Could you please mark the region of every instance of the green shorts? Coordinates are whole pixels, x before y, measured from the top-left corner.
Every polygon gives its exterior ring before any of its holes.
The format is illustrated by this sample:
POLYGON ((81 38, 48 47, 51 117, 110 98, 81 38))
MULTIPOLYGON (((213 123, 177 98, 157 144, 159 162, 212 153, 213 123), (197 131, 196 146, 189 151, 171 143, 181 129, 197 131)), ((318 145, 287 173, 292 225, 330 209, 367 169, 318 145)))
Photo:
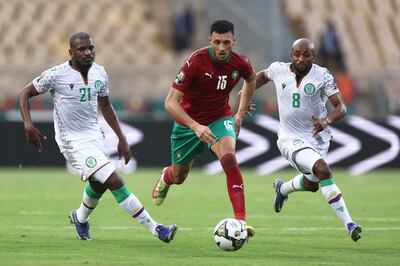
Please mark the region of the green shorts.
MULTIPOLYGON (((186 164, 190 162, 197 156, 203 152, 205 143, 202 142, 192 130, 188 127, 184 126, 174 123, 171 138, 171 159, 173 164, 186 164)), ((216 142, 224 136, 231 136, 236 140, 236 134, 234 128, 234 119, 231 117, 225 117, 211 123, 207 125, 216 137, 216 142)), ((208 144, 208 148, 211 149, 211 144, 208 144)))

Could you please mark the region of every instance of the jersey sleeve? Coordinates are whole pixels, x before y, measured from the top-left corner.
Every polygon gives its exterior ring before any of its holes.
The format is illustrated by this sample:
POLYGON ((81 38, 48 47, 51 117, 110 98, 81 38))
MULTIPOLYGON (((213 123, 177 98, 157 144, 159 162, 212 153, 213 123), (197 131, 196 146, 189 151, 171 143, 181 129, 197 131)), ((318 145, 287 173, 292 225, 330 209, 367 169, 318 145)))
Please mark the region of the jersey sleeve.
POLYGON ((243 78, 244 79, 248 79, 254 71, 254 70, 250 61, 247 57, 243 57, 243 69, 241 75, 243 78))
POLYGON ((35 78, 32 82, 33 85, 38 92, 38 93, 43 94, 45 93, 52 88, 54 88, 56 84, 56 68, 52 68, 45 71, 39 76, 35 78))
POLYGON ((109 96, 109 81, 108 76, 104 68, 102 70, 102 76, 104 81, 102 85, 101 83, 101 87, 98 92, 98 96, 101 97, 105 97, 109 96))
POLYGON ((324 71, 322 75, 323 83, 323 92, 329 97, 337 93, 339 93, 339 90, 332 74, 326 69, 324 69, 324 71))
POLYGON ((195 70, 196 62, 192 59, 188 58, 185 62, 185 64, 181 67, 180 71, 172 84, 172 87, 184 93, 188 90, 192 83, 193 79, 195 75, 195 70))
POLYGON ((274 77, 278 66, 278 62, 275 62, 271 64, 270 65, 266 70, 265 68, 264 73, 265 77, 269 79, 270 80, 274 80, 274 77))

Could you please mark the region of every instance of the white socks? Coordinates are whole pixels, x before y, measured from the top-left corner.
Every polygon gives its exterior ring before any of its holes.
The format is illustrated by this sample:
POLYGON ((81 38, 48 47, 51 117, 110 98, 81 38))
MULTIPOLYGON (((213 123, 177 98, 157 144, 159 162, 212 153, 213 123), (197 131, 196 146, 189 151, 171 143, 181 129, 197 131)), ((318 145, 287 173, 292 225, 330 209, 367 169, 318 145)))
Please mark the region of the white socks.
POLYGON ((329 178, 331 179, 324 180, 320 182, 321 190, 322 194, 324 198, 329 204, 334 211, 345 226, 350 222, 352 222, 352 220, 348 211, 340 190, 339 189, 336 185, 333 180, 333 178, 329 178))
POLYGON ((119 206, 148 229, 152 234, 156 235, 155 229, 157 225, 157 223, 153 220, 149 214, 144 208, 136 196, 131 193, 130 194, 126 199, 119 203, 119 206))
POLYGON ((280 191, 285 196, 293 192, 298 191, 304 191, 303 185, 304 183, 303 178, 304 178, 303 174, 299 174, 292 179, 282 184, 280 191))

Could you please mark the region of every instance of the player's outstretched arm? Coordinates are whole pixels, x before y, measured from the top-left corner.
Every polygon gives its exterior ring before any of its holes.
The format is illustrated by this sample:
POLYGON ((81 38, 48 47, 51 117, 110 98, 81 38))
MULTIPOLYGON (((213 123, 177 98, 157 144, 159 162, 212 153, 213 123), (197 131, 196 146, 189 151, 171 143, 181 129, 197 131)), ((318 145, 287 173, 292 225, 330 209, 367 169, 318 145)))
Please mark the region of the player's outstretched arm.
POLYGON ((256 80, 256 76, 255 72, 253 72, 250 77, 245 80, 244 81, 243 87, 241 90, 241 95, 238 110, 234 120, 235 131, 238 136, 239 134, 243 119, 246 114, 251 108, 250 101, 255 90, 256 80))
MULTIPOLYGON (((270 81, 269 80, 265 75, 264 72, 264 69, 256 74, 256 81, 255 90, 261 87, 270 81)), ((251 113, 252 111, 256 110, 256 104, 251 101, 250 101, 248 106, 246 112, 247 115, 252 116, 251 113)), ((237 103, 238 101, 239 103, 242 91, 243 90, 240 90, 237 95, 237 103)))
POLYGON ((25 86, 20 94, 19 99, 20 112, 24 125, 27 141, 30 144, 34 144, 36 148, 41 153, 43 149, 43 140, 47 139, 47 137, 41 133, 38 129, 34 127, 31 117, 30 113, 30 109, 29 98, 39 95, 38 91, 34 87, 31 83, 25 86))
POLYGON ((264 85, 269 82, 269 80, 266 76, 265 74, 265 70, 261 70, 263 71, 259 71, 256 75, 256 84, 255 88, 256 90, 264 85))
POLYGON ((119 140, 118 146, 117 148, 120 159, 123 156, 125 160, 125 164, 127 164, 131 158, 132 156, 130 149, 125 136, 121 130, 118 118, 116 115, 115 111, 110 102, 109 97, 105 96, 107 97, 98 97, 98 105, 106 121, 113 130, 117 136, 119 140))

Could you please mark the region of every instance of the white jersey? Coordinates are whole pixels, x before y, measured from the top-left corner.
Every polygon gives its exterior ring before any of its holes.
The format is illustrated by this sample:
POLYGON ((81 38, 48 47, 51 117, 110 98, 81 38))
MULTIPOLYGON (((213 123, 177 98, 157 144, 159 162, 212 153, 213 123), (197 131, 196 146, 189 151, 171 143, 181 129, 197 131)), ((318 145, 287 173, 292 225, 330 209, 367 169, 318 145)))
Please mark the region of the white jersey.
POLYGON ((106 73, 103 67, 94 63, 89 70, 88 75, 88 84, 86 85, 80 72, 73 69, 67 60, 67 62, 44 71, 41 75, 33 80, 32 84, 40 94, 50 91, 53 100, 54 108, 54 118, 55 138, 62 153, 66 149, 71 148, 71 142, 82 141, 89 141, 102 137, 102 132, 98 123, 97 97, 104 97, 109 95, 108 78, 106 73))
POLYGON ((274 62, 264 71, 264 75, 270 80, 274 82, 276 90, 278 102, 280 124, 278 136, 281 139, 300 138, 304 139, 314 146, 322 148, 329 146, 329 142, 332 137, 329 127, 319 133, 314 137, 312 133, 312 115, 322 118, 327 116, 326 102, 329 97, 339 92, 339 91, 332 75, 326 68, 313 64, 311 70, 302 80, 299 87, 297 89, 295 75, 290 69, 290 63, 274 62))

